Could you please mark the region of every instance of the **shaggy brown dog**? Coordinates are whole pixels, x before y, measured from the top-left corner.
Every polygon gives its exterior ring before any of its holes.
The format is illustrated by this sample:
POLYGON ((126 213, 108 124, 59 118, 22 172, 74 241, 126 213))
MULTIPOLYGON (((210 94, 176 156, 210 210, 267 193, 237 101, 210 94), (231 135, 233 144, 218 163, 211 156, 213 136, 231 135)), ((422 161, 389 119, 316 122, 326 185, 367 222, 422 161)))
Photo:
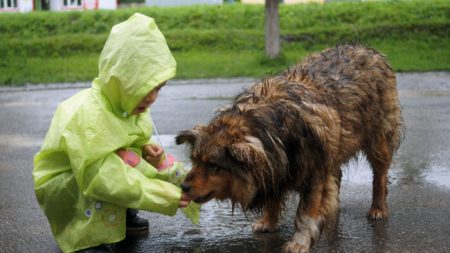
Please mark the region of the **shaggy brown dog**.
POLYGON ((332 224, 338 213, 339 191, 341 176, 341 166, 361 152, 365 154, 373 170, 373 190, 372 203, 368 216, 372 219, 383 219, 389 215, 386 202, 387 188, 387 173, 393 154, 402 139, 403 125, 396 87, 396 76, 381 54, 361 46, 346 45, 326 50, 307 58, 293 69, 281 75, 265 79, 238 95, 230 106, 221 109, 207 126, 198 126, 191 130, 183 131, 176 137, 177 144, 188 142, 191 148, 192 168, 181 187, 198 203, 204 203, 214 198, 221 200, 230 199, 233 204, 238 203, 243 210, 263 210, 263 217, 252 225, 255 232, 270 232, 276 230, 278 221, 289 192, 296 192, 301 195, 295 220, 295 232, 292 238, 284 247, 285 252, 308 252, 310 248, 319 238, 324 225, 332 224))

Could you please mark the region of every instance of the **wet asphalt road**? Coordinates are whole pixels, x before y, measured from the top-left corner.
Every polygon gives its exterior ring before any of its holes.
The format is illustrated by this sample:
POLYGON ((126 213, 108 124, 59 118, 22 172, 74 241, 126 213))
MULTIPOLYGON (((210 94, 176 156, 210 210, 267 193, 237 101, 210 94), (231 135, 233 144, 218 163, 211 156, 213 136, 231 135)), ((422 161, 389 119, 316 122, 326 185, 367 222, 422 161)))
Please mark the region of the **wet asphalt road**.
MULTIPOLYGON (((390 171, 390 180, 388 202, 391 217, 386 221, 368 221, 365 217, 370 205, 371 191, 371 175, 365 160, 361 157, 346 166, 341 191, 341 210, 336 227, 326 232, 311 252, 450 252, 450 73, 398 74, 398 84, 407 130, 407 135, 396 156, 390 171)), ((39 149, 57 104, 87 84, 67 85, 65 89, 54 89, 55 86, 36 86, 25 88, 0 88, 0 252, 60 252, 51 235, 49 226, 34 197, 32 177, 32 157, 39 149)), ((280 248, 290 237, 294 230, 293 220, 297 202, 293 196, 277 233, 253 234, 250 225, 257 215, 243 213, 238 210, 232 215, 230 205, 226 203, 210 202, 203 207, 200 225, 193 225, 179 213, 174 218, 146 212, 140 213, 150 219, 150 234, 143 237, 130 237, 113 247, 116 252, 279 252, 280 248)), ((196 124, 208 122, 217 106, 228 103, 232 97, 255 80, 249 79, 220 79, 216 80, 173 81, 161 91, 159 99, 152 109, 152 115, 159 133, 158 137, 168 152, 173 153, 182 160, 186 160, 185 148, 173 145, 173 136, 181 130, 190 128, 196 124)))

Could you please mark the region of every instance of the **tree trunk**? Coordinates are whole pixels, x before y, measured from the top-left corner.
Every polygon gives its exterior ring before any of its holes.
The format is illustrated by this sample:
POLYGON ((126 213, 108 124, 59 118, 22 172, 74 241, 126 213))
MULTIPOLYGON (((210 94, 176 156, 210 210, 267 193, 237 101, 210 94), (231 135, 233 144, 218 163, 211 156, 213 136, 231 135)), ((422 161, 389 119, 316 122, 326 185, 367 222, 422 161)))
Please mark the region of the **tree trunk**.
POLYGON ((279 4, 279 0, 265 0, 265 43, 266 55, 271 59, 277 58, 280 54, 280 38, 279 17, 279 10, 278 12, 279 4))

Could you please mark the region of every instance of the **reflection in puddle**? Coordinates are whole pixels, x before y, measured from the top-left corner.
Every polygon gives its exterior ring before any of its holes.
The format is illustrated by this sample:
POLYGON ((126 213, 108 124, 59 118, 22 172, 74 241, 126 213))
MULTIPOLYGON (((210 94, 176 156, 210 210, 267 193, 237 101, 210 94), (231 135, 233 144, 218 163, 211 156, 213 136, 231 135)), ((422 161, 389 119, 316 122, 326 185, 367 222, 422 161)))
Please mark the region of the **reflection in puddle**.
POLYGON ((370 184, 372 181, 372 171, 366 159, 363 155, 359 154, 355 159, 353 159, 346 165, 342 168, 343 170, 342 182, 352 184, 352 183, 361 184, 370 184))
POLYGON ((441 187, 450 188, 450 168, 446 163, 446 155, 442 152, 433 152, 430 150, 426 152, 416 153, 413 155, 406 155, 400 154, 397 158, 394 169, 396 178, 401 185, 420 184, 432 184, 441 187))
POLYGON ((427 170, 424 174, 424 178, 428 181, 439 186, 443 186, 449 188, 450 188, 450 172, 448 167, 434 166, 432 166, 428 172, 427 170))

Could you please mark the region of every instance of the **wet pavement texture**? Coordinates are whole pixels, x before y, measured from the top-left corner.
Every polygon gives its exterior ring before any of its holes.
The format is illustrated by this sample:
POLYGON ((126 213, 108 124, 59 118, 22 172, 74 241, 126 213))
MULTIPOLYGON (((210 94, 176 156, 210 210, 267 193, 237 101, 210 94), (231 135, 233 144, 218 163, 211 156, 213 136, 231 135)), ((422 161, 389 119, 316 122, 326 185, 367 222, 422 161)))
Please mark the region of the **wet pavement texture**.
MULTIPOLYGON (((389 189, 388 202, 391 217, 385 221, 370 221, 366 219, 371 199, 371 172, 364 157, 359 157, 345 166, 341 192, 341 210, 335 227, 326 230, 311 252, 450 252, 450 73, 398 73, 398 87, 407 131, 405 139, 395 157, 389 173, 389 189)), ((57 104, 89 84, 63 85, 43 85, 18 88, 0 88, 0 252, 60 252, 51 235, 49 226, 35 199, 31 174, 33 156, 39 150, 57 104)), ((150 232, 147 236, 129 237, 112 248, 116 252, 280 252, 282 245, 290 239, 294 230, 294 217, 298 201, 295 195, 289 199, 288 207, 280 223, 280 230, 274 233, 256 234, 251 231, 251 224, 259 215, 250 213, 244 214, 238 209, 232 213, 230 203, 212 201, 202 206, 200 225, 193 225, 179 212, 174 218, 144 211, 140 214, 150 220, 150 232)), ((153 105, 151 113, 158 130, 157 140, 161 142, 167 151, 188 163, 185 148, 173 144, 173 137, 181 130, 187 129, 199 123, 207 123, 218 106, 229 103, 233 96, 253 83, 255 79, 238 78, 234 79, 195 80, 191 81, 171 81, 161 92, 157 102, 153 105)))

